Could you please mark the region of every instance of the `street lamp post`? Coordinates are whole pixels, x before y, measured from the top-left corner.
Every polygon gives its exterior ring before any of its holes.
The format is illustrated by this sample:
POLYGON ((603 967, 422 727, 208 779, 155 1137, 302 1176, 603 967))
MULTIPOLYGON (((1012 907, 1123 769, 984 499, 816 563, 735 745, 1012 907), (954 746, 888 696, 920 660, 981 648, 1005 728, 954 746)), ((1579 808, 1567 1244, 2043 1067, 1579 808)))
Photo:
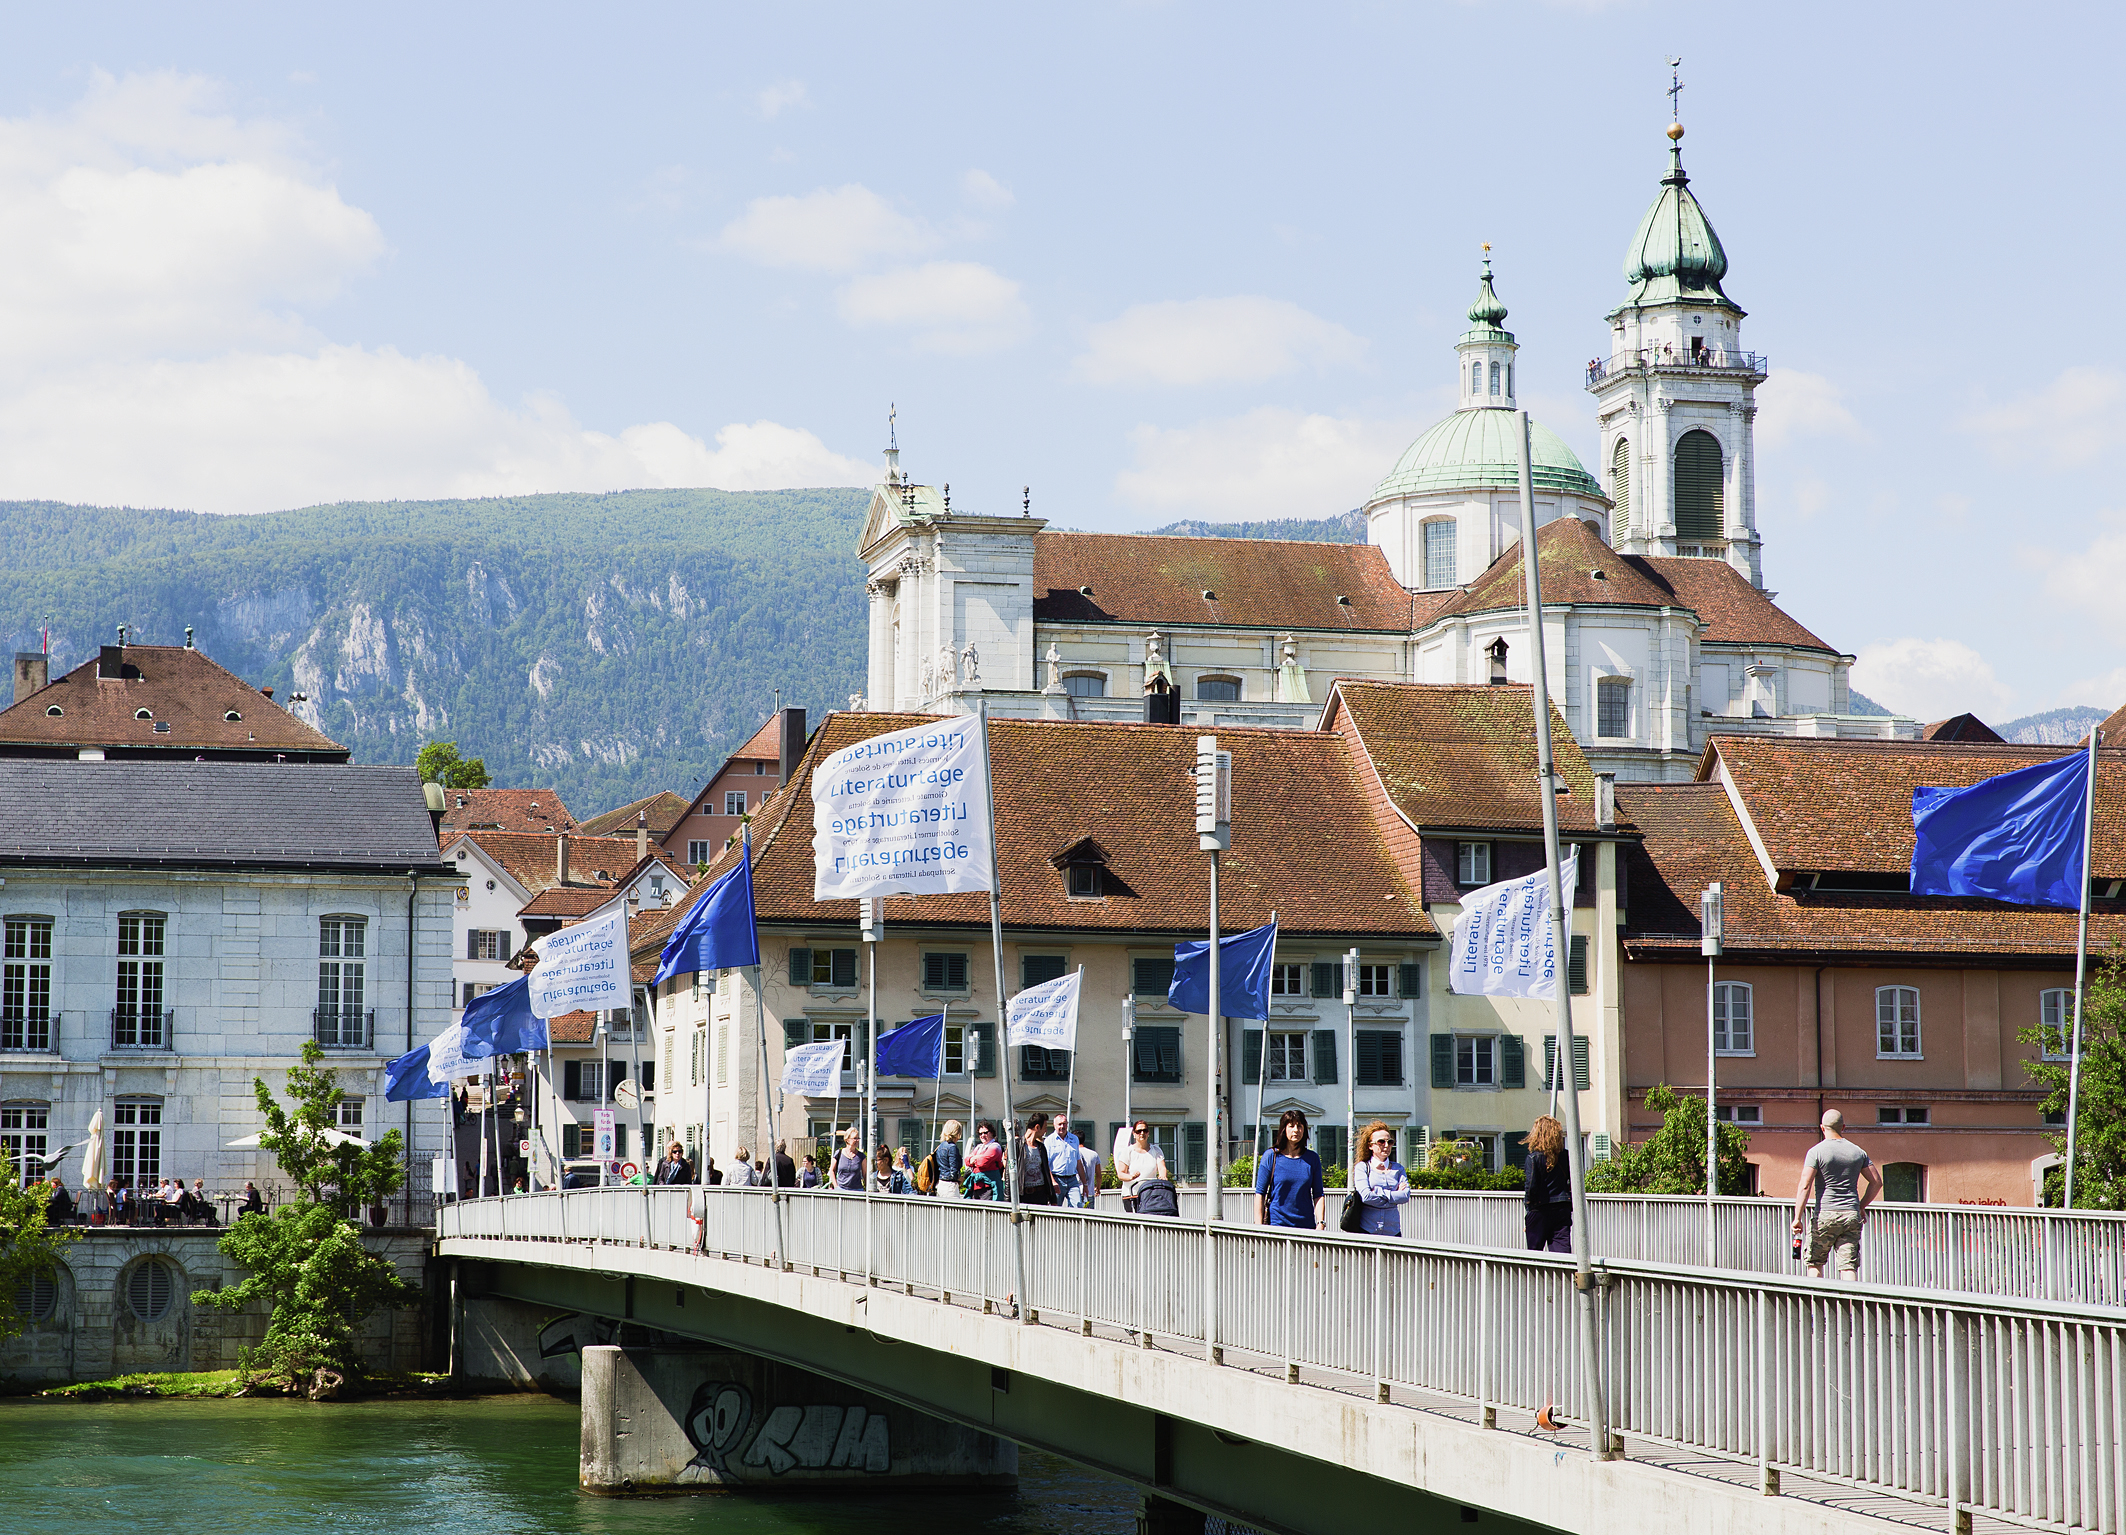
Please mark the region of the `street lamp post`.
POLYGON ((1219 1074, 1224 1052, 1221 1005, 1219 881, 1221 853, 1230 847, 1231 793, 1231 754, 1219 750, 1216 736, 1198 736, 1195 778, 1198 847, 1209 854, 1209 928, 1206 1074, 1207 1114, 1205 1126, 1205 1232, 1204 1304, 1206 1357, 1213 1363, 1222 1363, 1222 1349, 1216 1341, 1216 1250, 1213 1238, 1215 1223, 1222 1219, 1222 1130, 1219 1109, 1219 1074))
MULTIPOLYGON (((1707 1035, 1706 1232, 1705 1240, 1706 1266, 1716 1266, 1717 1256, 1716 1204, 1718 1191, 1717 1054, 1715 963, 1722 950, 1724 934, 1723 885, 1716 880, 1701 893, 1701 952, 1707 959, 1706 1000, 1707 1035)), ((1727 1021, 1732 1031, 1732 1016, 1727 1021)))

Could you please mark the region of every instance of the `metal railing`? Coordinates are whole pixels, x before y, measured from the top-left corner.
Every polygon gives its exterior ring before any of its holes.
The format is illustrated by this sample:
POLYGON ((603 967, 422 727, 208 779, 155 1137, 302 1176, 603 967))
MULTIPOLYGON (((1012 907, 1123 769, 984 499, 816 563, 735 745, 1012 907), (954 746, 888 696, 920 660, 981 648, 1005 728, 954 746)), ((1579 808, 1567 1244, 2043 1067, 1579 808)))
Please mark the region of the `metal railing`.
POLYGON ((1713 348, 1679 350, 1665 346, 1622 351, 1608 358, 1591 361, 1587 368, 1587 385, 1592 386, 1619 372, 1657 368, 1672 368, 1709 371, 1729 371, 1763 374, 1768 372, 1768 359, 1764 354, 1713 348))
POLYGON ((314 1040, 324 1049, 368 1050, 373 1046, 375 1010, 318 1007, 313 1012, 314 1040))
POLYGON ((120 1006, 111 1011, 111 1047, 115 1050, 143 1050, 166 1051, 174 1048, 174 1010, 139 1009, 120 1006))
POLYGON ((48 1012, 24 1012, 0 1012, 0 1053, 55 1053, 59 1047, 58 1015, 48 1012))
MULTIPOLYGON (((2006 1297, 1986 1298, 1605 1260, 1598 1269, 1597 1350, 1614 1433, 1749 1467, 1766 1493, 1788 1472, 1937 1508, 1947 1529, 1967 1529, 1973 1512, 2033 1527, 2119 1531, 2126 1489, 2126 1316, 2098 1308, 2006 1297)), ((1042 1210, 1024 1224, 1029 1320, 1086 1332, 1098 1327, 1282 1363, 1289 1382, 1309 1368, 1361 1386, 1381 1402, 1397 1387, 1473 1408, 1487 1427, 1499 1408, 1530 1414, 1547 1405, 1584 1424, 1590 1415, 1590 1383, 1580 1375, 1571 1260, 1551 1254, 1473 1250, 1427 1242, 1042 1210), (1205 1317, 1204 1254, 1210 1242, 1216 1316, 1205 1317)), ((952 1304, 1006 1310, 1014 1268, 1009 1207, 993 1203, 801 1193, 773 1202, 768 1190, 669 1187, 596 1190, 469 1200, 438 1211, 440 1238, 674 1248, 899 1287, 952 1304)))

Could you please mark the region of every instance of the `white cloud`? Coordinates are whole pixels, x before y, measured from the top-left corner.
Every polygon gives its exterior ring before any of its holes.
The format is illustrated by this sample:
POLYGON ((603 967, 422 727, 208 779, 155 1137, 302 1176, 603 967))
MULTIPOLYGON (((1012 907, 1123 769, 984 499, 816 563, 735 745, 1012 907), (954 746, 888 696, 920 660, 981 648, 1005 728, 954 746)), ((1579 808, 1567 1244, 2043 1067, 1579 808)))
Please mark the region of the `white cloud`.
POLYGON ((0 336, 0 496, 247 512, 318 501, 704 484, 733 489, 872 482, 870 466, 831 451, 811 433, 770 422, 727 425, 710 444, 669 422, 642 423, 611 434, 586 429, 554 398, 513 407, 492 398, 473 366, 458 359, 331 343, 304 320, 297 306, 331 297, 387 249, 374 219, 338 196, 280 125, 237 121, 220 111, 215 87, 195 79, 160 75, 115 80, 99 76, 68 113, 0 121, 0 336))
POLYGON ((925 221, 901 213, 879 195, 856 183, 799 196, 773 196, 756 199, 719 233, 718 247, 766 265, 830 272, 851 272, 881 257, 892 258, 921 254, 936 247, 939 237, 925 221))
POLYGON ((1000 211, 1014 205, 1016 199, 1013 193, 987 172, 977 168, 971 168, 964 173, 961 179, 962 193, 968 201, 987 210, 1000 211))
MULTIPOLYGON (((2065 685, 2059 689, 2053 700, 2054 707, 2093 706, 2109 711, 2126 704, 2126 666, 2121 666, 2065 685)), ((2107 733, 2104 746, 2122 744, 2111 740, 2111 733, 2107 733)))
POLYGON ((1866 441, 1866 432, 1843 402, 1841 388, 1822 375, 1783 368, 1773 372, 1757 392, 1759 411, 1755 433, 1760 446, 1777 447, 1805 437, 1839 437, 1855 441, 1866 441))
POLYGON ((791 79, 773 83, 759 91, 755 98, 756 107, 763 119, 772 120, 787 109, 811 106, 808 89, 801 81, 791 79))
POLYGON ((853 325, 906 327, 915 330, 914 344, 923 350, 962 355, 994 350, 1020 340, 1030 328, 1031 316, 1021 296, 1021 285, 976 262, 936 261, 913 268, 858 278, 838 290, 837 303, 841 316, 853 325))
POLYGON ((1171 515, 1188 514, 1224 520, 1275 517, 1330 516, 1360 505, 1370 489, 1415 434, 1410 423, 1344 419, 1263 406, 1240 416, 1179 428, 1137 427, 1129 435, 1136 463, 1116 476, 1120 497, 1144 511, 1171 515))
POLYGON ((1966 413, 1959 424, 1982 440, 1997 459, 2020 467, 2079 468, 2126 445, 2126 375, 2114 369, 2083 365, 2068 368, 2042 390, 2005 403, 1983 406, 1966 413))
POLYGON ((1090 330, 1087 348, 1073 363, 1074 375, 1089 383, 1124 386, 1259 383, 1296 368, 1347 366, 1361 361, 1366 343, 1345 329, 1286 301, 1256 295, 1139 304, 1090 330))
POLYGON ((1989 720, 2001 717, 2013 704, 2013 691, 1996 677, 1991 665, 1977 651, 1957 640, 1907 637, 1862 647, 1849 674, 1851 685, 1884 707, 1928 722, 1968 712, 1989 720))
POLYGON ((2078 611, 2097 627, 2098 631, 2116 640, 2126 641, 2126 604, 2120 601, 2120 592, 2126 589, 2126 515, 2115 512, 2101 515, 2102 528, 2085 548, 2068 551, 2039 547, 2019 550, 2020 562, 2041 573, 2046 594, 2052 605, 2078 611))

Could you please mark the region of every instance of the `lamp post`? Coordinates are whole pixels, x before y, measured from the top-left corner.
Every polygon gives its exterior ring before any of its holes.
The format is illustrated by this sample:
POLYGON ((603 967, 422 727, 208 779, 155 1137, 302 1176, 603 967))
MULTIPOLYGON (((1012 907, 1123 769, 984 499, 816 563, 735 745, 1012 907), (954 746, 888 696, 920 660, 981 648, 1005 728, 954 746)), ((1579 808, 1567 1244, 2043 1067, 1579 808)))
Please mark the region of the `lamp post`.
POLYGON ((1716 1267, 1717 1249, 1716 1217, 1718 1124, 1717 1119, 1717 1055, 1719 1046, 1716 1023, 1715 959, 1721 954, 1724 935, 1723 884, 1716 880, 1700 894, 1701 952, 1707 959, 1706 1003, 1707 1031, 1706 1266, 1716 1267))
POLYGON ((1198 848, 1209 854, 1209 924, 1206 1074, 1207 1112, 1205 1127, 1205 1236, 1204 1303, 1206 1359, 1222 1364, 1222 1350, 1216 1342, 1216 1251, 1213 1239, 1214 1224, 1222 1219, 1222 1131, 1219 1110, 1219 1079, 1224 1044, 1221 1011, 1219 880, 1221 853, 1230 847, 1231 793, 1231 755, 1218 749, 1217 736, 1198 736, 1195 778, 1198 848))

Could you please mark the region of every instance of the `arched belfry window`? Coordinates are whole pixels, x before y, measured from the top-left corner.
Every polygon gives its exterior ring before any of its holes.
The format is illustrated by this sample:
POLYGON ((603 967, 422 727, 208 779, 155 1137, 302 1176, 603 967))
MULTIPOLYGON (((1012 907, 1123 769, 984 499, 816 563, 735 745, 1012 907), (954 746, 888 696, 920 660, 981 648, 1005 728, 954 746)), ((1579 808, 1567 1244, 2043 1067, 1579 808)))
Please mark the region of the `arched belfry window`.
POLYGON ((1472 370, 1471 389, 1472 395, 1481 395, 1483 391, 1483 381, 1484 367, 1482 361, 1472 362, 1472 370))
POLYGON ((1724 537, 1723 470, 1720 445, 1710 432, 1695 430, 1685 433, 1676 445, 1674 464, 1674 522, 1679 539, 1718 539, 1724 537))
POLYGON ((1490 369, 1489 386, 1489 394, 1495 397, 1500 395, 1503 382, 1503 365, 1493 362, 1490 369))
POLYGON ((1610 466, 1609 493, 1614 504, 1611 515, 1611 546, 1619 549, 1628 538, 1630 531, 1630 446, 1627 439, 1620 437, 1614 445, 1610 466))

